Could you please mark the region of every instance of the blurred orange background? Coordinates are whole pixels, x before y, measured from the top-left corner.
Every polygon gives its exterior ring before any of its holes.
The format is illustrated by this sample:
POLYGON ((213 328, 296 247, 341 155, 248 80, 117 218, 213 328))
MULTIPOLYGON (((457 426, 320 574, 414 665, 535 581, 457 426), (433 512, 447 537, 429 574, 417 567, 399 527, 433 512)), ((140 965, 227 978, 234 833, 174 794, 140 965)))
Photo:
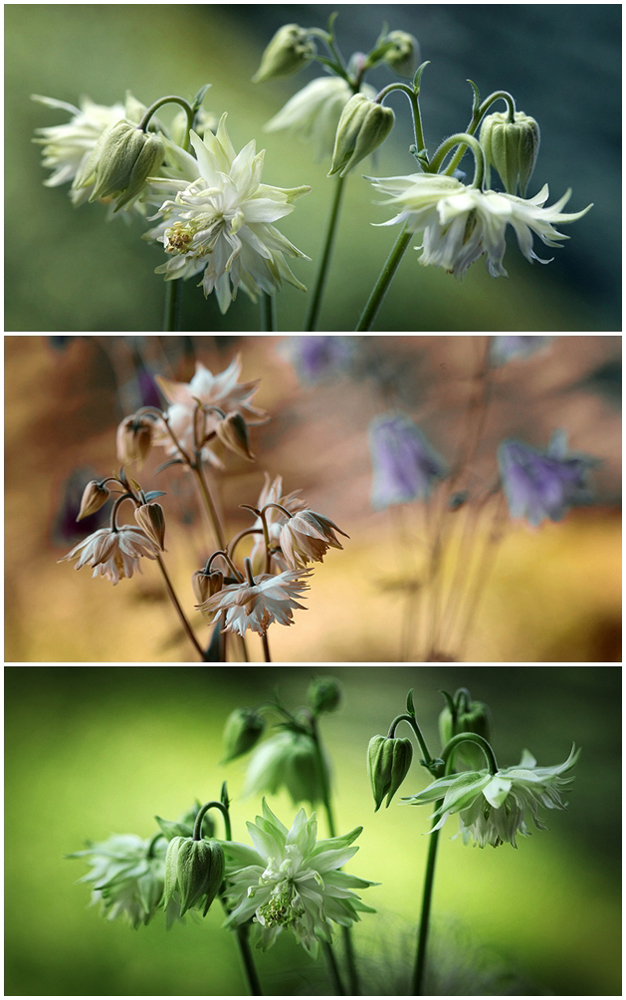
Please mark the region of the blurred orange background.
MULTIPOLYGON (((274 662, 365 663, 420 659, 425 640, 415 617, 407 618, 407 598, 399 584, 414 569, 408 556, 407 538, 419 543, 423 513, 420 503, 375 512, 370 507, 371 469, 366 430, 372 417, 398 407, 417 422, 435 448, 450 461, 463 426, 474 373, 486 339, 480 336, 374 336, 350 340, 358 362, 352 374, 337 372, 313 383, 301 383, 294 366, 292 338, 269 336, 120 337, 108 335, 59 338, 32 336, 5 336, 5 660, 16 663, 193 662, 193 653, 164 594, 156 565, 144 559, 143 573, 116 586, 57 561, 85 535, 80 524, 71 538, 60 518, 68 477, 99 478, 116 472, 115 431, 120 420, 137 408, 137 362, 148 373, 189 381, 197 359, 217 374, 240 352, 243 381, 261 380, 254 402, 271 414, 269 423, 251 429, 254 464, 228 454, 226 471, 211 480, 231 536, 251 524, 240 503, 256 504, 265 472, 282 475, 286 492, 300 488, 308 506, 334 520, 349 536, 343 552, 332 549, 312 576, 306 611, 296 611, 292 627, 272 626, 269 636, 274 662)), ((537 530, 509 522, 462 651, 463 662, 618 662, 621 658, 621 421, 618 398, 621 338, 612 336, 556 336, 543 351, 499 368, 472 476, 480 484, 496 474, 496 445, 505 437, 518 437, 535 447, 545 448, 554 429, 567 429, 571 450, 601 459, 592 476, 596 498, 592 506, 571 511, 562 524, 546 523, 537 530)), ((163 489, 167 525, 165 562, 200 640, 207 644, 210 632, 195 610, 190 577, 214 549, 188 477, 177 468, 154 474, 165 453, 156 448, 141 471, 131 470, 144 489, 163 489)), ((455 587, 454 540, 442 576, 443 589, 455 587)), ((250 639, 250 659, 262 659, 255 635, 250 639)))

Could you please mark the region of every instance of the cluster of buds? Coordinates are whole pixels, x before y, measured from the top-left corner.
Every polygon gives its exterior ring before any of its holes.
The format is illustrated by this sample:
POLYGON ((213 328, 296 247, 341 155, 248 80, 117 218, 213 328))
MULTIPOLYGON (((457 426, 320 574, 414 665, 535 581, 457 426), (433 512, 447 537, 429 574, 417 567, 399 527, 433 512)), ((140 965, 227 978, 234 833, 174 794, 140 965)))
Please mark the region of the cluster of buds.
POLYGON ((89 157, 76 176, 75 185, 77 189, 92 187, 89 201, 117 198, 114 211, 118 211, 139 196, 144 189, 147 179, 157 173, 164 159, 165 149, 163 140, 158 134, 145 131, 139 126, 123 119, 105 129, 89 157))

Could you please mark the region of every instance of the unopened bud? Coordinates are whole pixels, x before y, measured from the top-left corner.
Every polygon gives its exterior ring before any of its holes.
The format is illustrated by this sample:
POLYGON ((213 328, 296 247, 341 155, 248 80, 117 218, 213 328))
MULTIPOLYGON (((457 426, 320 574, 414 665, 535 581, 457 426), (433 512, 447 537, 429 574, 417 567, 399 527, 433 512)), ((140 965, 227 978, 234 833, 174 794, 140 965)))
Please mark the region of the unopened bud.
POLYGON ((337 173, 343 178, 354 166, 380 146, 393 127, 395 116, 393 110, 373 101, 362 93, 356 93, 346 104, 342 112, 337 128, 330 175, 337 173))
POLYGON ((94 184, 89 200, 113 197, 117 198, 115 211, 120 209, 140 193, 148 177, 158 171, 164 158, 165 147, 161 137, 153 133, 145 132, 135 124, 123 119, 105 129, 85 165, 78 173, 74 182, 76 189, 94 184))
POLYGON ((93 514, 105 504, 110 496, 110 492, 106 486, 102 485, 96 481, 90 481, 86 486, 83 492, 79 514, 76 519, 77 522, 93 514))
POLYGON ((265 721, 259 713, 251 709, 241 708, 233 711, 227 719, 224 730, 223 739, 226 754, 221 763, 226 763, 245 754, 257 744, 265 728, 265 721))
POLYGON ((163 550, 164 546, 165 522, 163 509, 159 503, 147 503, 135 509, 134 516, 138 524, 159 547, 163 550))
POLYGON ((230 450, 250 461, 254 461, 254 454, 251 452, 247 425, 245 419, 238 411, 234 411, 226 416, 224 419, 220 420, 216 427, 216 433, 219 440, 230 450))
MULTIPOLYGON (((464 690, 460 690, 454 697, 454 713, 448 703, 439 715, 439 731, 442 747, 446 745, 453 737, 463 733, 474 733, 489 741, 490 737, 490 714, 487 704, 466 698, 464 690)), ((468 741, 459 745, 455 752, 455 760, 465 763, 475 769, 484 766, 484 755, 480 748, 468 741)))
POLYGON ((169 843, 165 863, 165 878, 163 900, 163 908, 167 908, 175 890, 179 894, 181 916, 188 910, 204 899, 204 914, 205 916, 222 883, 225 864, 223 849, 218 841, 194 840, 193 838, 175 837, 169 843))
POLYGON ((420 47, 418 41, 413 35, 401 30, 396 30, 388 33, 383 39, 383 43, 392 43, 385 54, 384 61, 401 76, 412 77, 415 73, 420 60, 420 47))
POLYGON ((399 788, 407 774, 411 763, 413 751, 411 741, 407 738, 386 737, 379 735, 371 739, 368 748, 368 768, 372 791, 375 802, 375 812, 379 809, 386 794, 387 796, 386 807, 388 807, 394 794, 399 788))
POLYGON ((314 43, 307 36, 306 30, 295 24, 288 24, 281 27, 273 37, 264 51, 259 69, 251 81, 256 83, 266 81, 273 78, 287 76, 296 72, 302 67, 314 56, 316 51, 314 43))
POLYGON ((483 121, 480 133, 480 143, 484 151, 487 169, 492 166, 496 169, 508 194, 516 195, 519 183, 521 196, 525 197, 527 186, 534 169, 540 144, 540 130, 536 121, 522 112, 515 112, 514 121, 510 123, 508 112, 489 114, 483 121))
POLYGON ((340 684, 332 677, 317 677, 311 683, 307 691, 307 700, 312 709, 315 714, 328 713, 335 711, 338 707, 341 701, 342 691, 340 684))
POLYGON ((118 427, 116 439, 117 449, 117 456, 120 463, 124 465, 136 460, 142 464, 149 452, 152 444, 153 426, 151 421, 146 418, 130 416, 124 419, 118 427))
POLYGON ((203 604, 211 597, 222 589, 224 580, 224 576, 222 572, 218 571, 214 571, 207 573, 204 570, 196 571, 192 574, 192 586, 194 593, 199 605, 203 604))

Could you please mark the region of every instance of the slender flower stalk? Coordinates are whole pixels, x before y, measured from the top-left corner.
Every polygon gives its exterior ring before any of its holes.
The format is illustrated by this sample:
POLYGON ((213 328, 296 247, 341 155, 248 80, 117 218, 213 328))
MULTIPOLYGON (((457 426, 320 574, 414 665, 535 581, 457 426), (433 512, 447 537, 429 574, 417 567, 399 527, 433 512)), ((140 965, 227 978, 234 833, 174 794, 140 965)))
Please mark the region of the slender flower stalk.
POLYGON ((315 330, 320 313, 324 289, 340 215, 342 199, 345 187, 345 177, 338 176, 335 183, 335 188, 322 256, 315 287, 313 292, 304 330, 309 331, 315 330))
POLYGON ((355 331, 370 331, 374 321, 403 256, 411 241, 412 233, 404 227, 397 239, 370 295, 355 331))

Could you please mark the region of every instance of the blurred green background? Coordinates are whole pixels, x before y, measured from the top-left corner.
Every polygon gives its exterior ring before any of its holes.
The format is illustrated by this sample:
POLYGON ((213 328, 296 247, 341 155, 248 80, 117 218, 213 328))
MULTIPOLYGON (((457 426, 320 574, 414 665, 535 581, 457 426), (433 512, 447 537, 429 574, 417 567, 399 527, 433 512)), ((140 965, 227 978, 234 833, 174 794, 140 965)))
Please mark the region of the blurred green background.
MULTIPOLYGON (((253 86, 250 81, 266 45, 279 25, 291 21, 322 28, 333 10, 340 12, 335 29, 345 56, 372 48, 383 23, 412 32, 421 42, 422 60, 431 60, 421 83, 426 142, 431 152, 445 136, 463 129, 470 116, 471 91, 466 77, 475 80, 483 96, 499 88, 513 92, 519 108, 539 120, 543 143, 529 195, 548 182, 553 202, 571 187, 570 211, 595 203, 587 217, 565 229, 569 239, 548 267, 528 265, 511 239, 505 262, 510 278, 493 281, 479 261, 460 285, 439 268, 420 268, 415 251, 408 251, 375 325, 378 330, 616 330, 621 328, 620 95, 621 4, 507 4, 228 5, 14 4, 5 5, 5 329, 15 331, 160 330, 165 283, 152 271, 161 261, 160 252, 141 242, 142 224, 106 223, 99 204, 72 210, 65 188, 45 189, 39 148, 31 143, 34 128, 66 121, 66 116, 30 101, 33 92, 74 103, 83 94, 104 105, 122 99, 127 88, 147 105, 168 92, 190 97, 205 83, 213 84, 204 105, 218 114, 228 110, 230 134, 238 150, 252 138, 267 151, 264 181, 282 186, 312 185, 312 189, 280 227, 313 260, 296 262, 297 277, 313 286, 334 182, 326 178, 328 163, 314 163, 311 147, 282 133, 265 134, 262 127, 296 90, 322 71, 311 67, 294 78, 253 86)), ((395 230, 373 227, 389 215, 373 203, 373 191, 358 169, 350 178, 320 330, 352 330, 395 237, 395 230)), ((258 309, 243 296, 222 320, 213 299, 206 302, 192 280, 184 288, 182 330, 258 330, 258 309)), ((384 175, 414 172, 408 103, 400 96, 390 99, 399 122, 375 163, 365 163, 363 173, 384 175)), ((279 330, 300 329, 306 313, 306 297, 290 286, 279 298, 279 330)), ((370 77, 375 86, 386 86, 392 76, 382 67, 370 77)))
MULTIPOLYGON (((435 886, 428 993, 438 995, 620 995, 620 760, 621 670, 617 668, 372 668, 327 669, 345 688, 340 711, 321 720, 321 732, 333 760, 337 823, 340 832, 364 825, 349 871, 382 884, 363 893, 378 914, 365 914, 355 933, 366 995, 405 994, 427 849, 428 808, 407 807, 396 800, 374 815, 364 756, 370 736, 386 732, 392 718, 404 711, 407 691, 413 687, 418 719, 432 753, 438 748, 437 717, 443 702, 438 690, 464 686, 492 707, 494 748, 501 767, 515 765, 526 746, 543 766, 563 762, 573 741, 582 748, 566 810, 545 816, 549 829, 519 840, 519 848, 473 849, 454 838, 457 820, 450 819, 442 834, 435 886)), ((235 839, 249 843, 244 821, 257 814, 260 802, 240 798, 247 758, 220 767, 222 725, 231 709, 265 702, 276 690, 291 709, 303 704, 313 672, 306 668, 6 668, 5 672, 5 995, 237 995, 246 992, 235 947, 214 906, 204 921, 166 931, 160 917, 136 932, 120 922, 106 923, 89 903, 89 887, 73 884, 86 870, 83 862, 62 856, 117 832, 149 837, 157 830, 153 815, 175 818, 195 801, 218 797, 223 779, 229 781, 235 839)), ((264 993, 279 995, 328 993, 322 963, 310 962, 285 933, 267 954, 256 953, 264 993)), ((429 782, 416 756, 400 795, 414 793, 429 782)), ((289 826, 296 811, 282 792, 269 803, 289 826)), ((320 836, 327 836, 320 810, 320 836)))

